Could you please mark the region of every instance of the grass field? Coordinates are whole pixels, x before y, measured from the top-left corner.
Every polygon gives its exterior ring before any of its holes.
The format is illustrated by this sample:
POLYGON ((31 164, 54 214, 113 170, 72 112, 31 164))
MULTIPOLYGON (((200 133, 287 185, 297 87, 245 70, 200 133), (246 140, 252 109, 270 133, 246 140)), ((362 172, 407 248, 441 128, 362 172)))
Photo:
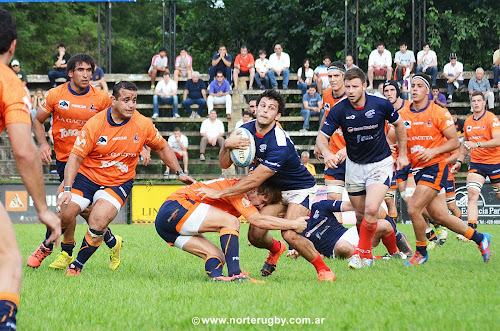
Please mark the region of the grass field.
MULTIPOLYGON (((115 271, 109 271, 107 247, 103 244, 86 265, 80 277, 66 278, 64 272, 51 270, 47 267, 56 255, 49 256, 37 271, 25 266, 23 270, 23 285, 18 321, 18 330, 91 330, 243 329, 268 329, 272 323, 274 328, 337 330, 500 330, 500 254, 500 226, 480 225, 480 230, 489 232, 493 236, 491 261, 485 265, 475 244, 458 242, 452 233, 444 246, 430 251, 429 262, 417 268, 404 267, 401 260, 377 261, 372 269, 350 270, 345 260, 326 260, 337 276, 335 283, 318 283, 314 268, 303 259, 290 260, 283 256, 274 274, 268 278, 261 277, 258 273, 268 252, 247 246, 246 233, 249 226, 243 225, 240 246, 241 264, 254 278, 267 280, 267 284, 235 283, 211 283, 205 274, 202 260, 167 245, 156 233, 154 226, 112 225, 113 233, 123 236, 122 265, 115 271), (197 318, 228 318, 225 326, 219 323, 195 325, 197 318), (310 318, 313 324, 292 324, 291 318, 310 318), (289 319, 284 327, 277 325, 276 317, 289 319), (229 318, 241 318, 230 325, 229 318), (258 321, 257 318, 273 319, 258 321)), ((19 244, 25 259, 36 248, 45 232, 42 225, 15 225, 19 244)), ((409 237, 414 243, 412 225, 398 225, 409 237)), ((80 224, 76 234, 78 249, 86 227, 80 224)), ((384 254, 386 250, 379 247, 374 252, 384 254)), ((217 235, 208 237, 218 243, 217 235)))

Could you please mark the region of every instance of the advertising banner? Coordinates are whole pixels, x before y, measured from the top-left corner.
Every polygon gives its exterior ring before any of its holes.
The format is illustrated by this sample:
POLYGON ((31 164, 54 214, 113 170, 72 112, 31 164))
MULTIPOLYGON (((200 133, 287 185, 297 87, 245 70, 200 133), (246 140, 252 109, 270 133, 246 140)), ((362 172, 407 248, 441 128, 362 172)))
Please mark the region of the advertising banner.
POLYGON ((185 185, 158 185, 134 184, 132 189, 131 208, 131 215, 132 223, 137 224, 153 224, 157 215, 159 209, 168 196, 173 192, 184 186, 185 185))

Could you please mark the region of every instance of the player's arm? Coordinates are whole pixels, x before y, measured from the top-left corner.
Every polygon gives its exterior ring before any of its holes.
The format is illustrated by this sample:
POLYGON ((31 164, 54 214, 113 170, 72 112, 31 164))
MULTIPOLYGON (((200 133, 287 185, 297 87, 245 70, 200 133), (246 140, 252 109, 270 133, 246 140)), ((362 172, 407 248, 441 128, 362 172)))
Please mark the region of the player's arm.
POLYGON ((448 140, 447 142, 440 146, 430 149, 426 149, 417 153, 416 156, 420 161, 427 162, 429 161, 437 155, 449 152, 459 147, 460 143, 457 136, 455 126, 450 126, 441 132, 448 140))
POLYGON ((40 155, 41 155, 41 160, 46 164, 50 164, 51 160, 52 162, 51 156, 52 150, 46 139, 44 123, 48 118, 50 114, 46 112, 39 106, 37 112, 32 124, 33 128, 33 131, 38 142, 40 155))
POLYGON ((75 154, 72 152, 69 157, 67 163, 65 167, 64 176, 64 190, 62 195, 58 198, 57 203, 58 209, 63 204, 67 205, 71 200, 71 188, 78 172, 78 170, 84 158, 80 156, 75 154))
POLYGON ((162 149, 156 150, 155 151, 159 156, 164 163, 175 172, 181 171, 182 172, 178 176, 179 180, 186 184, 191 184, 195 182, 195 180, 189 176, 183 173, 181 168, 175 155, 171 147, 166 142, 162 149))
POLYGON ((221 190, 217 190, 206 187, 202 187, 196 190, 197 194, 203 197, 202 199, 208 198, 213 199, 218 199, 222 197, 232 196, 242 194, 247 192, 261 185, 265 180, 269 178, 275 174, 275 172, 269 168, 261 164, 255 168, 255 169, 251 174, 245 177, 234 185, 228 187, 221 190))
POLYGON ((407 156, 407 137, 403 119, 400 116, 397 121, 393 123, 393 124, 397 138, 399 149, 398 157, 397 162, 397 170, 403 169, 409 162, 407 156))
POLYGON ((31 126, 26 123, 12 123, 6 125, 12 149, 14 154, 16 166, 21 177, 28 192, 33 199, 35 207, 41 222, 45 224, 52 233, 48 240, 49 243, 58 241, 61 234, 60 219, 52 212, 49 209, 46 202, 45 188, 43 178, 41 162, 35 145, 31 137, 31 126))
POLYGON ((468 140, 468 138, 464 136, 464 142, 460 145, 459 152, 453 166, 450 171, 455 174, 455 172, 456 174, 461 167, 461 166, 466 156, 469 154, 470 150, 465 147, 465 142, 469 141, 468 140))
POLYGON ((337 156, 330 152, 329 147, 329 141, 330 137, 329 137, 324 133, 320 130, 317 137, 315 150, 316 152, 316 147, 319 151, 320 155, 322 155, 324 160, 325 166, 328 168, 337 168, 337 165, 339 161, 337 156))
POLYGON ((500 132, 493 132, 492 135, 492 139, 486 141, 478 142, 469 142, 471 141, 464 142, 465 147, 472 150, 472 149, 479 148, 494 148, 500 146, 500 132))
POLYGON ((259 228, 267 230, 292 230, 298 233, 302 232, 306 229, 307 225, 306 219, 310 218, 306 216, 300 217, 294 220, 290 220, 268 215, 263 215, 258 212, 246 217, 246 219, 249 223, 259 228))
MULTIPOLYGON (((230 149, 247 149, 250 144, 250 140, 247 138, 243 138, 234 131, 224 142, 224 145, 221 149, 219 153, 219 162, 222 169, 226 169, 230 167, 233 163, 230 157, 230 149)), ((245 193, 246 191, 242 192, 245 193)))

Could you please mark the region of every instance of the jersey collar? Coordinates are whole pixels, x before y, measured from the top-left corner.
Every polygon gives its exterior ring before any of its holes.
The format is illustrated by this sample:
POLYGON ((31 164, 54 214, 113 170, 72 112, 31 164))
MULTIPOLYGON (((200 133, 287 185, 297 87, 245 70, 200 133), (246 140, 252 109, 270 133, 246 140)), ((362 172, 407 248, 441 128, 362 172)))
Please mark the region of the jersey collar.
POLYGON ((474 121, 478 121, 482 119, 486 114, 487 111, 485 110, 482 115, 478 118, 477 119, 472 116, 472 117, 474 121))
POLYGON ((119 127, 124 125, 128 123, 130 120, 130 118, 129 118, 121 123, 119 124, 115 123, 112 118, 111 115, 111 111, 112 107, 109 107, 107 111, 107 118, 108 124, 115 127, 119 127))
POLYGON ((426 106, 426 107, 423 108, 423 109, 416 111, 418 110, 413 109, 413 103, 410 107, 410 111, 414 113, 420 113, 428 109, 428 108, 430 104, 430 100, 428 100, 428 102, 426 106))
POLYGON ((73 95, 80 96, 84 95, 88 93, 90 89, 90 84, 84 92, 80 93, 78 93, 73 90, 72 90, 70 82, 68 82, 68 89, 73 95))

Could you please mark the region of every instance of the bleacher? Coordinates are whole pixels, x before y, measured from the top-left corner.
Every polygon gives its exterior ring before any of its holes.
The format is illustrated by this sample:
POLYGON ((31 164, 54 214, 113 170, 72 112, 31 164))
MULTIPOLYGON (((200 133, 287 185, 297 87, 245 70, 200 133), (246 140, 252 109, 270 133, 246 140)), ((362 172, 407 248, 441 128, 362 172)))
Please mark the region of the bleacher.
MULTIPOLYGON (((199 129, 204 118, 192 119, 184 110, 181 103, 183 95, 186 78, 180 77, 178 92, 180 118, 172 118, 172 106, 168 105, 160 106, 160 117, 153 120, 163 136, 167 139, 173 132, 174 127, 179 126, 189 140, 189 173, 197 179, 207 179, 222 176, 237 176, 234 168, 222 171, 218 163, 218 148, 207 148, 205 161, 199 161, 199 146, 200 138, 199 129)), ((288 131, 299 152, 306 150, 313 151, 319 122, 319 117, 312 117, 309 132, 301 132, 303 119, 300 113, 302 102, 301 93, 297 86, 297 74, 291 74, 289 88, 279 90, 285 97, 287 102, 285 111, 280 120, 284 129, 288 131)), ((146 74, 106 74, 106 80, 111 91, 115 83, 124 80, 133 81, 138 87, 138 95, 137 110, 147 117, 151 117, 153 112, 152 96, 154 91, 150 87, 150 77, 146 74)), ((233 105, 231 120, 225 119, 225 110, 223 105, 214 106, 218 113, 219 119, 223 121, 227 135, 233 130, 236 122, 241 119, 241 111, 248 108, 247 100, 252 96, 262 92, 258 89, 247 89, 248 77, 239 77, 238 90, 232 91, 233 105)), ((163 175, 165 167, 156 154, 152 152, 152 160, 146 168, 139 163, 136 180, 162 180, 175 179, 175 176, 167 177, 163 175)), ((3 171, 0 171, 0 178, 6 179, 18 176, 15 167, 9 144, 5 132, 0 138, 0 162, 4 167, 3 171)), ((448 108, 454 108, 460 118, 466 118, 470 113, 467 92, 457 92, 454 96, 454 102, 448 104, 448 108)), ((28 75, 28 87, 33 94, 38 87, 46 91, 50 88, 47 75, 28 75)), ((317 179, 321 182, 323 178, 323 167, 313 156, 310 162, 316 165, 317 179)), ((49 180, 57 180, 57 175, 50 174, 50 170, 55 169, 55 162, 50 166, 44 166, 45 177, 49 180)), ((438 83, 441 93, 446 93, 446 83, 444 79, 438 77, 438 83)), ((467 86, 469 78, 474 77, 474 72, 464 72, 465 83, 467 86)), ((375 77, 374 87, 379 83, 385 77, 375 77)), ((485 78, 491 80, 493 76, 492 72, 486 72, 485 78)), ((207 82, 208 74, 201 74, 200 78, 207 82)), ((498 107, 498 95, 496 91, 496 98, 495 108, 498 107)), ((466 173, 461 172, 458 177, 465 177, 466 173)), ((465 166, 461 169, 465 171, 465 166)))

